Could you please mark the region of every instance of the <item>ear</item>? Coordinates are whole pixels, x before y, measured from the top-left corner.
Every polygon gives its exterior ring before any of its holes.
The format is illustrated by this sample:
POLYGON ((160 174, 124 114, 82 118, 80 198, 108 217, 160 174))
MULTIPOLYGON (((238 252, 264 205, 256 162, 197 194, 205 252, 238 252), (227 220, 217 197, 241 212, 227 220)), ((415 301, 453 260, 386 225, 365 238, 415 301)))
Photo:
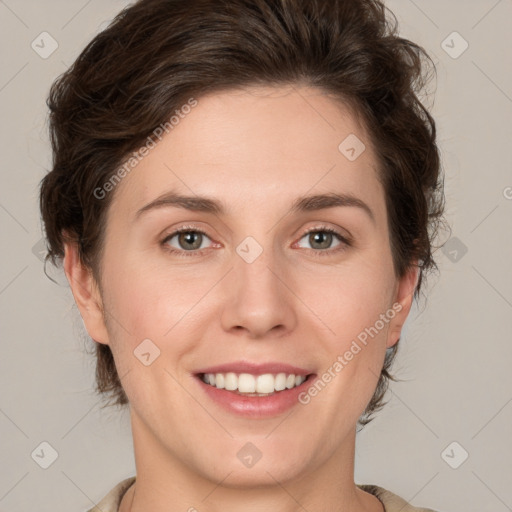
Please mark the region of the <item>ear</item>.
POLYGON ((85 266, 80 260, 76 242, 65 242, 65 252, 63 264, 65 273, 71 288, 76 303, 79 310, 86 329, 91 338, 95 341, 104 344, 108 344, 108 334, 104 320, 102 300, 100 292, 92 273, 91 269, 85 266))
POLYGON ((399 280, 392 308, 396 313, 393 319, 389 322, 390 326, 388 332, 387 347, 389 348, 393 346, 399 341, 402 329, 409 314, 412 304, 414 296, 414 292, 419 278, 419 267, 416 262, 406 271, 403 277, 399 280))

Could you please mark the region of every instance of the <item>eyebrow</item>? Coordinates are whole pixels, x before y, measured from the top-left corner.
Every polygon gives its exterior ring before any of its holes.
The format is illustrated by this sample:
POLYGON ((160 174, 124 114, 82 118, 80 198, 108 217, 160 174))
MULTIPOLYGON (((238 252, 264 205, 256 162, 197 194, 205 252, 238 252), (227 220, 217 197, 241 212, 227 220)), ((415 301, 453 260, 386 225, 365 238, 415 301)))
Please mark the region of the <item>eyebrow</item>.
MULTIPOLYGON (((142 214, 151 210, 167 207, 175 207, 193 211, 209 213, 220 215, 226 215, 226 210, 222 203, 214 199, 204 196, 187 196, 174 191, 170 191, 155 199, 138 210, 135 215, 135 219, 138 219, 142 214)), ((338 207, 354 207, 359 208, 367 214, 373 223, 375 223, 375 215, 369 206, 362 200, 350 194, 326 193, 299 197, 292 204, 290 211, 294 213, 316 211, 329 208, 338 207)))

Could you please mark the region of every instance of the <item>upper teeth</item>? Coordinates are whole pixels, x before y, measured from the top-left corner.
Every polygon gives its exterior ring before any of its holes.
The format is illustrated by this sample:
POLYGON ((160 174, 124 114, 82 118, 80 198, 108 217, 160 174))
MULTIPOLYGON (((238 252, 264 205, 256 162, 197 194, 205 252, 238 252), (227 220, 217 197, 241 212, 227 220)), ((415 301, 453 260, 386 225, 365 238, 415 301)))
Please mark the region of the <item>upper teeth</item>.
POLYGON ((204 382, 218 388, 233 391, 237 390, 242 393, 271 393, 284 390, 285 388, 290 389, 301 384, 306 380, 306 376, 303 376, 291 374, 279 373, 275 375, 271 374, 254 375, 246 373, 237 374, 232 372, 212 374, 214 373, 203 374, 202 378, 204 382))

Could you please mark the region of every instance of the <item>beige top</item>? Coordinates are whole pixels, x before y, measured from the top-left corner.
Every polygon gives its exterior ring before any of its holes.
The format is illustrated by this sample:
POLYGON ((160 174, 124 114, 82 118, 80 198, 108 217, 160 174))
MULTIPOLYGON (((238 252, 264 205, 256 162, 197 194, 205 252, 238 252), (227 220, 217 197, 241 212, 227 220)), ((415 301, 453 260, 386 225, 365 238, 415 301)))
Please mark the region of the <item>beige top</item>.
MULTIPOLYGON (((389 491, 375 485, 367 485, 363 484, 357 486, 361 489, 377 497, 383 504, 385 512, 436 512, 431 509, 414 507, 409 504, 402 498, 394 494, 389 491)), ((122 481, 118 484, 93 508, 87 512, 118 512, 119 506, 122 498, 124 494, 135 481, 135 477, 131 477, 122 481)))

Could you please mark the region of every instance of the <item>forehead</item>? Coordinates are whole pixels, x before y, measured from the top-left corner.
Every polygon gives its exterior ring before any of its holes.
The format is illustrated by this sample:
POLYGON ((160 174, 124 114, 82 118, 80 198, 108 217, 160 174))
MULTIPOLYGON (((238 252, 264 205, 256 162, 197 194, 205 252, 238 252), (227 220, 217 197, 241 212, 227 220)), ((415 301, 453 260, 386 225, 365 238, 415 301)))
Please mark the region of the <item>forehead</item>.
POLYGON ((199 194, 222 196, 228 204, 248 207, 247 199, 268 205, 269 210, 276 201, 284 201, 305 194, 308 190, 316 192, 341 191, 368 197, 382 192, 377 176, 377 161, 368 136, 347 105, 318 89, 292 86, 274 87, 252 87, 223 91, 196 98, 195 107, 183 109, 181 115, 173 117, 173 126, 122 181, 115 192, 114 202, 127 214, 168 190, 177 190, 188 195, 199 194))

